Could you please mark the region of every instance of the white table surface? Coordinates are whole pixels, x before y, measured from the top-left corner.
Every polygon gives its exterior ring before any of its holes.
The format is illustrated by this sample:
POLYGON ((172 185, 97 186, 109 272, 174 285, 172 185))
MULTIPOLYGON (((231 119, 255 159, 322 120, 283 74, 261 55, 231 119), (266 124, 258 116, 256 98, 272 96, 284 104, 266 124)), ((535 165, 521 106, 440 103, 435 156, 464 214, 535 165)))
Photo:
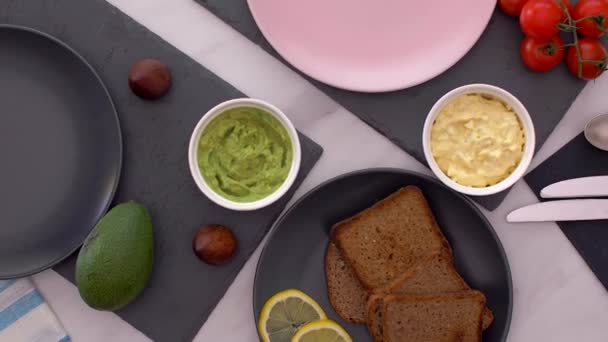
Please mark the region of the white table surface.
MULTIPOLYGON (((294 200, 322 181, 347 171, 380 166, 397 167, 430 173, 425 167, 311 85, 304 79, 191 0, 110 0, 111 3, 249 96, 267 100, 282 108, 293 121, 296 127, 324 147, 324 155, 296 193, 294 200)), ((514 288, 514 310, 508 341, 580 341, 591 342, 608 341, 608 294, 567 239, 554 223, 530 224, 508 224, 504 217, 511 209, 538 201, 526 184, 520 181, 499 208, 493 212, 484 211, 496 230, 507 253, 512 272, 514 288)), ((74 341, 104 341, 148 341, 145 336, 112 313, 96 311, 87 307, 80 299, 76 288, 51 269, 32 277, 74 341)), ((252 311, 252 287, 260 246, 247 263, 196 337, 194 341, 258 341, 252 311)), ((596 114, 608 112, 608 76, 588 84, 551 137, 534 159, 535 166, 583 130, 586 121, 596 114)))

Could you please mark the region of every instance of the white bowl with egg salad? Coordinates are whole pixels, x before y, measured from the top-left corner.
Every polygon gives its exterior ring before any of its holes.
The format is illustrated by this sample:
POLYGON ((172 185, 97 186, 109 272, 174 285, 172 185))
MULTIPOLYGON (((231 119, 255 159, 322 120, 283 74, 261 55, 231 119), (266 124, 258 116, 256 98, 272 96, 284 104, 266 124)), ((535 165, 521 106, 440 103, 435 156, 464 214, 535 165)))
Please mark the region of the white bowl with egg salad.
POLYGON ((533 123, 527 110, 517 98, 502 88, 485 84, 472 84, 457 88, 449 92, 437 101, 427 116, 423 130, 423 148, 426 159, 432 171, 447 186, 461 193, 476 196, 483 196, 498 193, 510 187, 524 175, 531 162, 535 148, 535 133, 533 123))

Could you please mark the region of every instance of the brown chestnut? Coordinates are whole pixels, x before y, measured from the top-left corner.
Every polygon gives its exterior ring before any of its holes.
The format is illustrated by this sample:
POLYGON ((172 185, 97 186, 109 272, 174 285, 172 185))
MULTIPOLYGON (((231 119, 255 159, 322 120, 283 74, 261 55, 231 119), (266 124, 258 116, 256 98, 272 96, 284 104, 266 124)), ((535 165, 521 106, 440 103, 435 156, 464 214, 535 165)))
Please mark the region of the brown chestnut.
POLYGON ((214 265, 224 264, 232 258, 236 251, 238 243, 232 231, 229 229, 221 225, 212 224, 204 226, 198 231, 193 240, 193 247, 194 251, 199 258, 206 263, 214 265))
POLYGON ((167 66, 158 60, 154 59, 143 59, 133 65, 129 73, 129 86, 134 94, 142 98, 150 100, 154 100, 160 98, 168 92, 172 84, 172 80, 170 72, 167 66))

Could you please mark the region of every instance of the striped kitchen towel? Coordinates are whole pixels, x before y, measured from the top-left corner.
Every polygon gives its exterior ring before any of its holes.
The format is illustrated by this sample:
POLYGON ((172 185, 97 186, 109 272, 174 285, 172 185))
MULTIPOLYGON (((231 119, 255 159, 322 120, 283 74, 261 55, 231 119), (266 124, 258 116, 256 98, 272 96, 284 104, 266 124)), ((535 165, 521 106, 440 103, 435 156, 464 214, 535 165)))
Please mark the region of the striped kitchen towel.
POLYGON ((63 328, 50 308, 44 301, 41 295, 30 280, 26 278, 11 280, 0 280, 0 342, 67 342, 71 341, 63 328))

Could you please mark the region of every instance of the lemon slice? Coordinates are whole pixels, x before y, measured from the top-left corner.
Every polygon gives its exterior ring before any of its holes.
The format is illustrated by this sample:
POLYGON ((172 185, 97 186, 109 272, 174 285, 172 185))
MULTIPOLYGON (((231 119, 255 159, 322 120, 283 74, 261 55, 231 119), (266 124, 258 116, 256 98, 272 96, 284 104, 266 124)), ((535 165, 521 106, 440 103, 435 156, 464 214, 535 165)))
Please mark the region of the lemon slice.
POLYGON ((298 330, 291 340, 291 342, 352 342, 352 338, 348 334, 342 327, 332 320, 325 319, 325 320, 314 321, 303 326, 298 330))
POLYGON ((299 328, 308 323, 317 320, 326 319, 326 315, 319 305, 310 297, 301 291, 293 289, 289 289, 277 293, 267 300, 262 309, 258 324, 258 329, 261 337, 264 342, 290 342, 293 336, 299 328))

